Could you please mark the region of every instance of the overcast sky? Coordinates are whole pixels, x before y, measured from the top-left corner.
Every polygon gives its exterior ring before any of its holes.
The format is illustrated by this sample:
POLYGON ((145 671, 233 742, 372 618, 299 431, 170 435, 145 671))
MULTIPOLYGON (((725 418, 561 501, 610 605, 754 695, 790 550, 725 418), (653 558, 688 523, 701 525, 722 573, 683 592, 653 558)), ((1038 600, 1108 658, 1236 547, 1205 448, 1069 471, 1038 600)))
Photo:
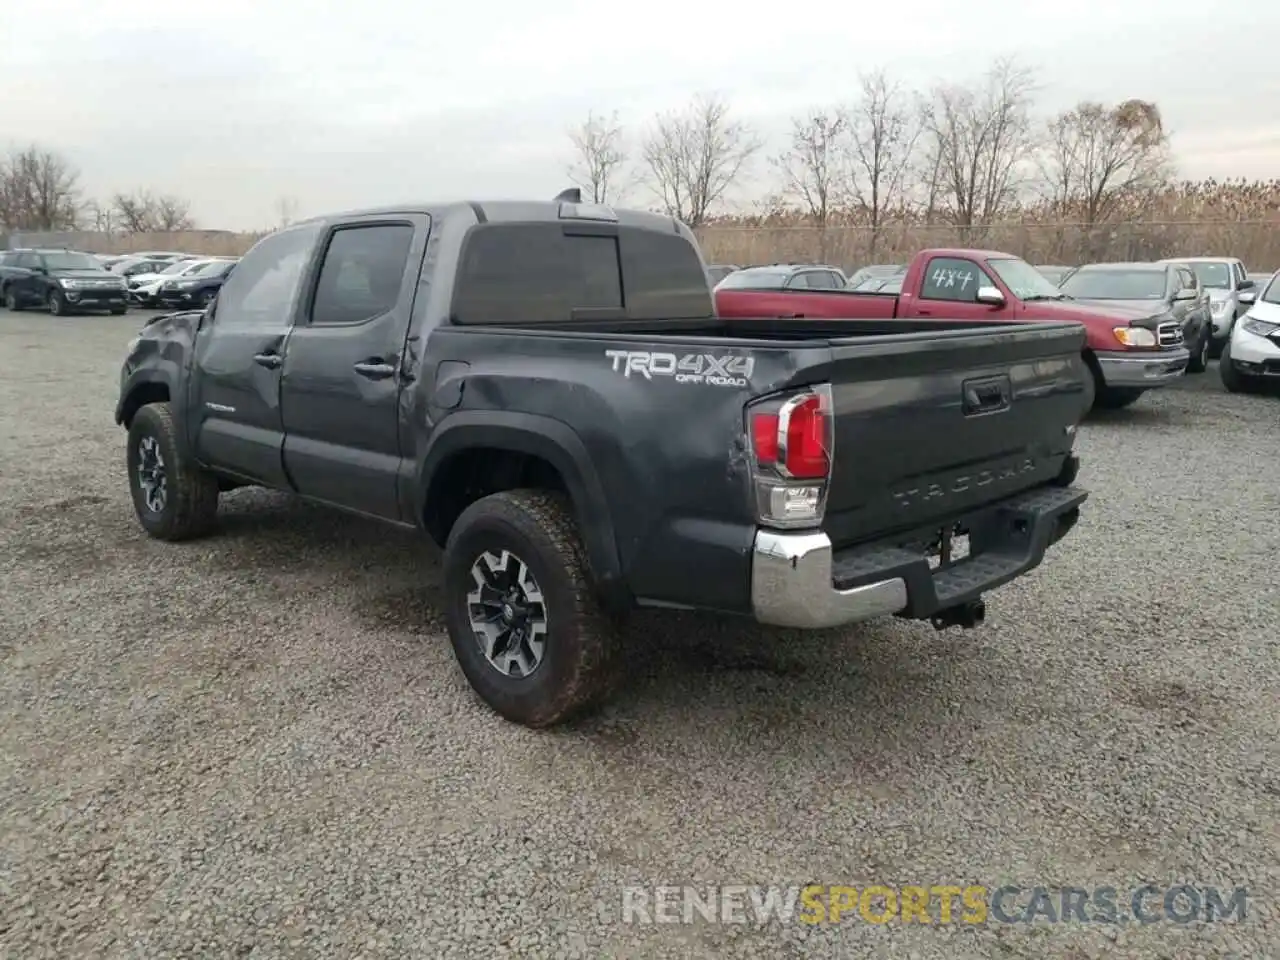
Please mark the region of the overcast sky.
POLYGON ((553 195, 566 185, 567 127, 594 110, 617 110, 633 127, 703 91, 724 94, 739 116, 780 141, 789 113, 850 98, 859 70, 884 66, 907 85, 966 79, 999 55, 1013 54, 1039 69, 1045 111, 1083 99, 1155 99, 1173 134, 1181 171, 1185 176, 1280 176, 1280 79, 1267 45, 1280 31, 1280 7, 1253 0, 1224 5, 1115 0, 1028 3, 1017 0, 912 0, 892 5, 814 0, 802 5, 650 0, 633 6, 571 0, 435 2, 400 0, 225 0, 161 3, 126 0, 41 0, 0 33, 0 141, 36 142, 70 156, 92 195, 143 187, 187 197, 201 226, 241 229, 273 223, 278 198, 293 197, 300 215, 401 200, 553 195))

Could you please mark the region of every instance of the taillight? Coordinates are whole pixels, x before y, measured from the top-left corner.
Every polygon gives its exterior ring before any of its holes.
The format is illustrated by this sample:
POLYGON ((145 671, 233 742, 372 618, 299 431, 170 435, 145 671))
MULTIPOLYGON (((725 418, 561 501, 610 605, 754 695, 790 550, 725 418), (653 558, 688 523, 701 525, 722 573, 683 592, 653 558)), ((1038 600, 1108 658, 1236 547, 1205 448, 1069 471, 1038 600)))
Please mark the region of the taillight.
POLYGON ((810 526, 821 522, 824 514, 827 486, 831 470, 834 436, 830 386, 823 384, 790 395, 771 398, 752 404, 747 411, 749 437, 753 454, 753 483, 755 491, 757 516, 761 523, 773 526, 810 526))

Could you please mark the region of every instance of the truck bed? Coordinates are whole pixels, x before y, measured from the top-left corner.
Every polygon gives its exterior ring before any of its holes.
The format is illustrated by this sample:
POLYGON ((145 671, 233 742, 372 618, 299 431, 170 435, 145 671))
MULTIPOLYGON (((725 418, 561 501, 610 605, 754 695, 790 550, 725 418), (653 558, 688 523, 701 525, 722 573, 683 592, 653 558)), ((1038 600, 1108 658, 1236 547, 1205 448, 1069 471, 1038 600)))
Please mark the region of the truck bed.
POLYGON ((835 435, 824 531, 836 547, 887 542, 1055 481, 1071 453, 1073 428, 1082 414, 1085 372, 1080 356, 1084 333, 1078 323, 960 324, 943 320, 899 321, 789 321, 772 318, 725 318, 694 321, 572 324, 563 328, 440 328, 432 335, 433 351, 444 360, 471 358, 467 389, 472 403, 516 408, 572 424, 592 453, 612 503, 627 505, 612 514, 624 571, 637 597, 741 611, 757 522, 751 508, 749 464, 745 455, 747 405, 758 398, 808 384, 831 383, 835 435), (751 361, 748 374, 714 384, 678 378, 683 363, 705 357, 751 361), (965 408, 975 383, 995 383, 1007 402, 989 414, 965 408), (474 356, 495 356, 491 372, 475 369, 474 356), (706 570, 736 570, 724 581, 707 579, 706 570))

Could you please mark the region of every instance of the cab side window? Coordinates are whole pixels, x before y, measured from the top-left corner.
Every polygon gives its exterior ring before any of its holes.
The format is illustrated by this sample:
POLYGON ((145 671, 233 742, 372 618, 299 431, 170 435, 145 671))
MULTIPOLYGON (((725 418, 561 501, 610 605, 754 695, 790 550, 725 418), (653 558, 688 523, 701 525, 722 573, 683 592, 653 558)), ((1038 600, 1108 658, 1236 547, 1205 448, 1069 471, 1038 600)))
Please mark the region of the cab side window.
POLYGON ((926 265, 920 295, 921 299, 945 301, 975 303, 979 286, 994 285, 984 272, 973 261, 943 257, 935 257, 926 265))
POLYGON ((215 322, 220 326, 291 326, 300 280, 320 230, 316 224, 306 224, 273 234, 260 241, 241 260, 237 270, 228 277, 219 294, 215 322))
POLYGON ((319 275, 311 310, 311 322, 315 324, 340 324, 359 323, 386 313, 394 307, 399 297, 413 235, 413 225, 399 223, 339 228, 331 237, 319 275))

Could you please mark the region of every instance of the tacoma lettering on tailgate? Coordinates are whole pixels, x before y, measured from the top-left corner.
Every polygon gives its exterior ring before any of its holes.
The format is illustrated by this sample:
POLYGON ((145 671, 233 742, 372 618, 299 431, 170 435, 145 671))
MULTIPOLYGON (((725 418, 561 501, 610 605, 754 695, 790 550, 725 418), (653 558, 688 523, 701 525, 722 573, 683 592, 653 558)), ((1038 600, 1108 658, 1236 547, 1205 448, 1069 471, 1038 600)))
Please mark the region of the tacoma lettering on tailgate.
POLYGON ((917 504, 940 500, 972 490, 1012 481, 1025 474, 1035 472, 1037 465, 1033 458, 1026 458, 1014 464, 994 469, 987 469, 955 477, 940 483, 931 483, 893 493, 894 502, 901 508, 908 508, 917 504))
POLYGON ((754 358, 735 355, 687 354, 682 356, 667 352, 605 350, 605 356, 611 360, 613 372, 620 372, 627 378, 638 376, 648 380, 658 377, 672 377, 677 383, 696 383, 734 387, 746 387, 754 369, 754 358))

